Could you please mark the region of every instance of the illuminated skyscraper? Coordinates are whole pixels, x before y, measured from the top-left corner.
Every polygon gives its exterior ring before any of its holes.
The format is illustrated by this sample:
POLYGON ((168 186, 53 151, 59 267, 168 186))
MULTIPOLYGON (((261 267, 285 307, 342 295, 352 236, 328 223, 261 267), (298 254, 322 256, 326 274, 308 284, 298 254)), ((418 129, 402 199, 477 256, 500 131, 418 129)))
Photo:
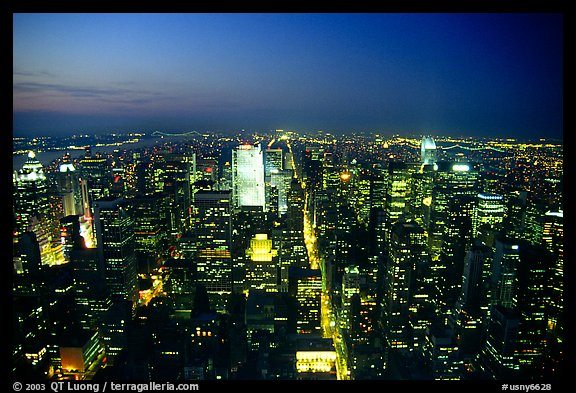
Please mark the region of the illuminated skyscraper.
POLYGON ((410 198, 409 211, 417 222, 425 228, 428 228, 430 216, 430 208, 432 201, 432 191, 434 175, 433 165, 421 165, 420 169, 412 173, 410 181, 410 198))
POLYGON ((277 250, 272 247, 272 239, 269 239, 267 234, 256 234, 250 241, 250 248, 245 252, 248 259, 246 263, 246 280, 248 292, 252 290, 263 290, 267 292, 278 292, 278 274, 279 270, 277 254, 277 250))
POLYGON ((62 253, 65 261, 70 261, 70 251, 74 243, 74 239, 78 236, 80 236, 80 217, 77 215, 70 215, 64 217, 60 219, 60 241, 62 245, 62 253))
POLYGON ((296 268, 290 268, 291 294, 297 298, 297 309, 296 330, 298 334, 321 334, 321 306, 322 284, 322 276, 319 269, 296 268))
POLYGON ((112 180, 111 169, 107 159, 99 154, 93 155, 92 154, 90 147, 86 147, 85 156, 80 161, 80 178, 86 181, 90 204, 93 208, 92 204, 96 200, 108 196, 109 192, 110 184, 112 180))
POLYGON ((486 341, 478 357, 477 365, 494 379, 509 378, 516 376, 519 368, 516 356, 518 331, 519 329, 519 316, 517 312, 508 308, 496 305, 490 307, 490 317, 487 330, 487 336, 486 341))
POLYGON ((516 296, 517 286, 516 282, 517 278, 518 266, 520 259, 519 243, 513 240, 505 238, 496 239, 494 259, 492 264, 491 277, 491 283, 493 287, 493 291, 490 304, 499 305, 511 309, 516 306, 516 296))
POLYGON ((463 194, 455 196, 449 200, 445 214, 445 218, 444 233, 442 237, 441 247, 439 259, 433 263, 432 268, 433 278, 436 288, 436 302, 439 307, 438 310, 441 314, 445 314, 452 309, 459 295, 462 282, 462 277, 464 266, 464 261, 466 252, 472 243, 472 232, 474 211, 476 206, 476 198, 470 195, 463 194))
POLYGON ((288 207, 288 201, 287 201, 291 183, 293 176, 293 170, 282 170, 280 171, 276 171, 271 173, 271 185, 276 187, 278 195, 278 214, 281 216, 286 214, 288 207))
POLYGON ((137 260, 138 272, 146 274, 151 272, 158 263, 165 245, 168 231, 167 214, 165 206, 168 204, 164 201, 169 197, 165 194, 158 193, 151 195, 138 195, 128 200, 127 206, 131 217, 134 223, 134 248, 137 260))
POLYGON ((217 310, 224 310, 226 297, 232 293, 232 269, 231 248, 232 224, 231 220, 232 200, 230 191, 198 191, 195 195, 194 205, 195 215, 194 232, 196 236, 198 254, 197 255, 197 265, 198 283, 205 285, 212 307, 217 310))
POLYGON ((233 293, 247 293, 249 289, 249 285, 247 281, 247 273, 251 259, 247 256, 246 252, 251 246, 251 240, 258 234, 265 234, 269 229, 267 223, 267 219, 266 214, 260 206, 242 206, 239 211, 234 211, 232 215, 232 258, 234 262, 232 269, 233 293))
POLYGON ((473 222, 473 237, 477 237, 481 228, 486 227, 493 231, 497 231, 501 229, 505 213, 505 205, 503 196, 491 193, 479 193, 477 197, 477 208, 476 206, 473 222))
POLYGON ((554 256, 554 263, 551 269, 550 281, 548 285, 550 289, 550 300, 548 316, 548 324, 555 337, 562 341, 563 337, 563 301, 564 297, 563 284, 563 258, 564 243, 563 220, 563 210, 557 212, 547 212, 544 218, 544 225, 542 237, 542 241, 547 250, 554 256))
POLYGON ((358 320, 358 315, 353 315, 355 310, 359 315, 360 289, 360 273, 358 267, 359 266, 352 265, 345 267, 342 284, 340 315, 340 327, 349 332, 352 330, 354 316, 358 320), (355 308, 354 304, 355 300, 357 303, 355 308))
POLYGON ((547 334, 548 325, 547 316, 549 309, 551 290, 550 284, 554 274, 555 257, 543 246, 532 245, 526 242, 521 242, 520 247, 516 286, 514 295, 515 307, 520 316, 518 336, 517 351, 518 364, 522 371, 531 370, 533 366, 547 362, 543 357, 550 338, 547 334))
POLYGON ((424 137, 421 142, 421 162, 426 165, 434 164, 436 160, 436 145, 434 141, 431 137, 424 137))
POLYGON ((64 157, 64 161, 60 166, 58 180, 58 189, 62 198, 63 204, 63 212, 64 216, 82 214, 82 204, 78 174, 70 160, 69 153, 64 157))
POLYGON ((97 248, 87 248, 83 239, 79 234, 71 234, 72 247, 70 251, 70 261, 73 271, 75 298, 74 306, 81 326, 85 329, 100 330, 103 316, 106 311, 110 309, 112 302, 109 292, 106 287, 105 274, 105 269, 102 261, 99 257, 97 248))
POLYGON ((391 233, 391 241, 384 279, 383 310, 383 320, 384 332, 388 348, 409 348, 414 342, 412 329, 409 321, 411 310, 415 300, 414 296, 417 292, 414 287, 414 278, 416 274, 416 266, 426 262, 428 258, 426 247, 426 233, 415 221, 405 221, 401 220, 393 225, 391 233))
POLYGON ((232 151, 232 186, 234 207, 239 208, 243 206, 260 206, 266 212, 264 169, 263 156, 260 145, 252 145, 247 144, 239 146, 232 151))
POLYGON ((112 295, 117 295, 123 299, 134 302, 138 299, 136 258, 134 250, 134 228, 133 221, 129 215, 124 200, 120 198, 104 198, 96 201, 94 219, 99 256, 105 268, 106 284, 112 295))
POLYGON ((174 236, 179 236, 190 229, 192 202, 190 176, 191 164, 184 160, 169 160, 171 161, 159 162, 154 165, 156 185, 156 190, 167 194, 167 211, 169 214, 169 233, 174 236))
POLYGON ((17 232, 23 232, 28 230, 32 218, 34 217, 39 220, 48 220, 50 209, 48 191, 48 182, 41 163, 36 158, 34 153, 30 151, 26 162, 20 170, 14 171, 13 175, 14 193, 14 210, 17 232))
POLYGON ((13 172, 13 185, 14 189, 13 208, 16 234, 29 231, 33 231, 40 246, 42 265, 51 265, 64 263, 59 235, 60 231, 58 217, 59 210, 51 204, 51 194, 49 190, 49 182, 41 164, 36 158, 34 153, 30 151, 26 162, 21 169, 13 172))
POLYGON ((384 207, 386 224, 386 239, 390 239, 390 230, 393 225, 406 210, 408 202, 407 198, 408 194, 408 181, 409 177, 408 166, 405 162, 390 161, 388 165, 387 174, 387 179, 385 203, 384 207))
POLYGON ((477 241, 466 253, 462 278, 460 294, 455 306, 455 310, 451 322, 456 336, 460 338, 459 343, 459 353, 465 364, 469 364, 479 352, 485 335, 490 297, 488 282, 493 252, 491 248, 477 241))
POLYGON ((505 235, 513 238, 522 239, 526 239, 526 233, 525 229, 527 200, 527 191, 511 193, 507 195, 506 213, 503 222, 503 230, 505 235))
POLYGON ((432 193, 432 197, 429 232, 430 238, 429 237, 432 260, 436 260, 439 256, 442 245, 443 236, 448 219, 449 205, 450 200, 458 195, 468 195, 475 196, 479 193, 480 181, 479 174, 472 163, 462 162, 455 162, 441 161, 434 164, 435 178, 432 193))
POLYGON ((264 150, 264 160, 265 180, 268 184, 271 180, 271 174, 275 172, 280 171, 284 169, 283 164, 283 151, 280 149, 273 149, 267 148, 269 149, 264 150))

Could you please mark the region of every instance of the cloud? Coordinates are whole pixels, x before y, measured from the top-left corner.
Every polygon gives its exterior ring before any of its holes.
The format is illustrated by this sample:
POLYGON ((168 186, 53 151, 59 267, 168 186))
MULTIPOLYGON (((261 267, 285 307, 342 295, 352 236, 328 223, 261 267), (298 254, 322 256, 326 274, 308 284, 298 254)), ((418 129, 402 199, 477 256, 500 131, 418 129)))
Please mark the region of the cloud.
POLYGON ((43 110, 63 112, 117 112, 161 106, 168 102, 176 101, 179 97, 175 95, 164 94, 160 92, 122 87, 109 87, 77 86, 65 84, 27 81, 13 82, 13 111, 43 110))
POLYGON ((58 76, 54 74, 47 71, 26 71, 16 70, 14 71, 13 72, 13 77, 48 77, 53 78, 58 76))

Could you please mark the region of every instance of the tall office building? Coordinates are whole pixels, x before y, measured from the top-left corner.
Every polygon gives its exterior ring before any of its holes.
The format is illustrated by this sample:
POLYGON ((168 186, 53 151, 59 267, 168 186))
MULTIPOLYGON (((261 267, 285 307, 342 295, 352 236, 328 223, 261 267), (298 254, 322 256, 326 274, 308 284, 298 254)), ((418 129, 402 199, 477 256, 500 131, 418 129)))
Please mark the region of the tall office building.
POLYGON ((433 165, 425 165, 423 164, 420 169, 413 173, 410 180, 410 196, 409 211, 417 222, 425 228, 428 228, 430 216, 430 208, 432 201, 432 193, 434 174, 433 165))
POLYGON ((466 365, 470 364, 481 349, 488 321, 488 307, 490 299, 489 284, 490 267, 493 256, 493 252, 491 248, 480 242, 475 242, 467 252, 465 256, 460 295, 456 303, 451 322, 456 336, 460 338, 459 343, 459 349, 460 355, 466 365))
POLYGON ((518 242, 507 238, 500 238, 496 240, 494 258, 491 273, 491 283, 493 290, 490 303, 496 305, 500 305, 507 308, 512 309, 516 306, 517 277, 518 267, 520 259, 520 247, 518 242))
POLYGON ((255 290, 263 290, 267 292, 278 292, 278 276, 279 270, 277 249, 273 248, 272 239, 269 239, 267 234, 256 234, 250 241, 250 246, 246 251, 247 260, 246 265, 246 280, 248 292, 255 290))
POLYGON ((516 356, 519 325, 520 318, 517 312, 508 308, 498 305, 490 306, 490 315, 488 324, 486 340, 478 357, 477 362, 477 367, 484 371, 493 378, 498 379, 502 379, 511 378, 517 376, 519 368, 516 356))
POLYGON ((502 225, 504 234, 510 238, 525 239, 526 208, 527 206, 527 191, 521 192, 514 192, 506 195, 506 209, 502 225))
POLYGON ((275 169, 279 171, 284 169, 283 160, 283 153, 282 149, 274 149, 268 148, 264 152, 265 163, 264 161, 265 168, 265 175, 268 179, 271 174, 275 169))
POLYGON ((401 220, 394 224, 391 231, 389 254, 384 279, 384 290, 382 307, 384 332, 388 348, 393 349, 406 349, 412 346, 415 340, 409 321, 411 310, 415 300, 414 278, 416 274, 415 267, 426 262, 428 257, 426 247, 426 233, 415 221, 407 221, 401 220))
POLYGON ((293 176, 293 170, 286 170, 274 171, 271 174, 271 185, 277 189, 278 197, 278 214, 283 217, 286 213, 288 208, 288 194, 290 190, 290 187, 293 176))
POLYGON ((169 214, 169 233, 173 236, 180 236, 191 228, 191 217, 192 201, 190 177, 191 166, 189 162, 178 160, 167 160, 155 163, 154 168, 155 174, 156 190, 164 193, 168 196, 167 201, 167 211, 169 214))
POLYGON ((501 195, 490 193, 479 193, 477 197, 477 205, 474 216, 473 225, 473 237, 477 237, 482 228, 486 228, 493 232, 497 232, 501 230, 504 219, 506 208, 503 196, 501 195))
POLYGON ((277 211, 279 210, 279 197, 276 201, 271 194, 275 191, 279 195, 279 186, 283 185, 277 175, 283 170, 283 151, 280 149, 272 149, 269 147, 263 151, 264 157, 264 169, 265 191, 265 196, 267 208, 266 210, 277 211), (274 182, 272 181, 274 176, 274 182))
POLYGON ((98 199, 108 196, 111 182, 112 181, 111 168, 106 158, 99 154, 93 155, 90 147, 87 146, 84 157, 80 159, 80 178, 86 181, 90 205, 93 209, 93 202, 98 199))
POLYGON ((197 277, 198 283, 204 285, 207 291, 213 309, 224 311, 227 297, 232 291, 232 261, 231 257, 232 235, 232 223, 231 219, 232 205, 231 191, 199 191, 195 193, 194 209, 195 215, 194 229, 197 245, 197 277))
POLYGON ((234 263, 232 269, 233 293, 247 293, 249 287, 246 279, 247 271, 249 267, 250 259, 246 254, 246 250, 251 247, 251 240, 257 234, 263 234, 269 232, 267 216, 260 206, 251 207, 245 206, 238 211, 234 211, 232 218, 232 248, 231 253, 234 263))
POLYGON ((302 177, 306 184, 307 191, 312 192, 321 188, 322 188, 322 176, 324 156, 324 150, 320 147, 306 146, 306 148, 302 155, 302 177))
POLYGON ((105 270, 103 260, 99 257, 97 248, 87 248, 83 239, 78 233, 73 233, 71 237, 70 263, 72 267, 75 294, 74 303, 75 309, 80 325, 85 329, 96 330, 100 330, 103 316, 112 305, 110 294, 106 287, 105 270))
POLYGON ((55 208, 51 195, 49 181, 41 163, 37 160, 34 153, 30 152, 25 163, 21 169, 13 172, 13 184, 14 190, 13 194, 14 230, 16 234, 29 231, 34 232, 40 247, 42 264, 51 266, 65 262, 62 253, 60 238, 59 214, 61 214, 59 209, 55 208))
POLYGON ((40 221, 49 220, 50 211, 48 183, 42 164, 36 158, 34 153, 30 150, 27 160, 21 169, 13 172, 14 196, 13 200, 16 228, 17 232, 23 232, 28 230, 31 221, 33 217, 40 221))
POLYGON ((345 268, 342 283, 340 317, 340 327, 349 333, 353 328, 353 319, 359 320, 358 315, 354 315, 356 310, 359 315, 359 307, 355 310, 355 301, 359 303, 360 299, 360 272, 358 266, 350 265, 345 268))
POLYGON ((195 193, 194 210, 194 230, 198 244, 198 248, 229 249, 231 245, 232 227, 231 217, 232 205, 231 191, 199 191, 195 193))
POLYGON ((125 300, 135 302, 138 298, 137 275, 136 256, 134 250, 134 224, 127 210, 125 202, 122 198, 103 198, 96 201, 94 209, 94 223, 96 230, 97 245, 99 256, 105 268, 105 274, 107 287, 112 295, 116 295, 125 300))
POLYGON ((82 201, 80 191, 80 185, 77 171, 71 161, 69 154, 66 154, 59 168, 58 179, 58 190, 62 198, 63 210, 64 216, 82 214, 82 201))
POLYGON ((114 166, 111 170, 112 179, 110 184, 109 195, 116 197, 123 197, 127 195, 126 172, 125 168, 120 166, 114 166))
POLYGON ((406 208, 408 202, 407 198, 408 192, 408 180, 409 176, 407 163, 402 162, 392 161, 388 163, 385 203, 384 207, 386 228, 385 237, 389 244, 390 235, 390 231, 393 225, 407 209, 406 208))
POLYGON ((435 177, 432 194, 429 229, 429 243, 432 259, 436 260, 439 258, 446 226, 448 219, 449 205, 451 200, 458 195, 469 195, 474 197, 478 194, 480 185, 480 179, 479 174, 474 164, 466 162, 459 162, 439 161, 434 165, 435 177))
POLYGON ((426 165, 430 165, 435 163, 436 159, 436 145, 432 137, 424 137, 421 141, 421 162, 426 165))
POLYGON ((432 276, 435 286, 436 303, 439 307, 438 310, 440 314, 444 314, 449 313, 458 297, 462 280, 465 254, 472 243, 472 236, 473 220, 476 203, 476 198, 469 195, 464 194, 455 196, 449 200, 445 214, 445 219, 444 232, 442 239, 439 259, 433 262, 432 269, 432 276))
POLYGON ((260 206, 266 212, 264 169, 263 153, 260 145, 253 145, 245 144, 239 146, 232 151, 232 194, 235 209, 244 206, 260 206))
POLYGON ((155 194, 145 195, 141 194, 127 200, 127 206, 129 214, 134 223, 134 249, 136 256, 138 272, 145 274, 150 273, 158 264, 162 256, 162 252, 166 245, 168 229, 168 217, 165 200, 169 197, 165 194, 157 193, 155 194))
POLYGON ((553 278, 555 261, 554 255, 543 246, 532 245, 523 241, 520 245, 519 259, 515 292, 515 308, 520 315, 519 331, 518 332, 517 355, 519 367, 523 370, 527 370, 538 364, 545 362, 543 358, 550 338, 547 334, 547 317, 551 297, 551 289, 549 285, 553 278))
POLYGON ((290 293, 297 298, 297 308, 296 331, 299 334, 321 334, 321 306, 322 284, 322 275, 320 269, 296 268, 291 268, 289 274, 290 275, 291 287, 290 293))
POLYGON ((563 281, 564 240, 563 221, 563 211, 548 211, 544 217, 544 224, 542 236, 542 242, 546 248, 554 256, 554 263, 551 269, 552 271, 549 284, 550 292, 550 300, 548 316, 548 325, 554 336, 559 340, 563 340, 563 316, 564 312, 563 305, 564 300, 563 281))
POLYGON ((75 240, 74 240, 76 236, 80 236, 80 216, 76 215, 70 215, 64 217, 60 219, 60 240, 62 247, 62 254, 66 262, 70 261, 70 250, 71 250, 75 240))

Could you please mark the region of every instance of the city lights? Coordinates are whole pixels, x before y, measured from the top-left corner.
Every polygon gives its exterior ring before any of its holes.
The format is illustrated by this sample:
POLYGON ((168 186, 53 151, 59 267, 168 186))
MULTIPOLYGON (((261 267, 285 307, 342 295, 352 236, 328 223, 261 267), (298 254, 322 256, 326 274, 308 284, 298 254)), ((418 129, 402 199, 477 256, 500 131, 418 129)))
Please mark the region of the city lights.
MULTIPOLYGON (((257 138, 268 148, 204 134, 194 141, 195 150, 174 141, 166 150, 144 150, 138 154, 111 152, 114 158, 85 149, 85 157, 42 165, 34 153, 28 153, 21 168, 15 170, 15 295, 17 309, 41 291, 62 308, 74 307, 76 320, 58 319, 55 326, 41 326, 49 330, 72 323, 83 327, 73 334, 86 345, 52 345, 31 329, 19 340, 34 349, 21 352, 26 363, 49 374, 47 367, 58 367, 61 378, 89 379, 111 367, 127 352, 143 359, 164 376, 184 372, 208 379, 203 367, 190 368, 178 360, 182 353, 200 353, 213 360, 225 353, 237 363, 218 375, 223 379, 241 375, 242 368, 255 366, 247 355, 264 349, 278 367, 269 371, 282 379, 421 379, 462 380, 479 377, 504 378, 542 367, 542 376, 555 376, 544 364, 561 362, 563 337, 562 312, 563 221, 562 194, 552 189, 538 194, 515 191, 523 186, 537 187, 536 179, 562 178, 555 160, 562 160, 559 145, 536 149, 552 170, 523 184, 523 177, 502 177, 500 183, 491 179, 499 171, 514 168, 511 158, 522 163, 524 149, 476 150, 462 164, 460 153, 427 136, 420 140, 401 138, 373 144, 369 138, 356 144, 347 139, 302 138, 257 138), (125 344, 136 325, 152 329, 148 344, 157 349, 158 359, 125 344), (218 166, 213 144, 231 153, 218 166), (391 162, 378 163, 385 151, 398 157, 391 162), (358 157, 348 162, 337 154, 340 149, 358 157), (102 325, 101 336, 84 337, 82 331, 97 331, 102 325), (71 280, 52 280, 62 270, 71 280), (52 177, 58 192, 49 193, 52 177)), ((38 317, 45 312, 40 302, 36 309, 38 317)), ((560 187, 561 181, 547 183, 549 187, 560 187)))

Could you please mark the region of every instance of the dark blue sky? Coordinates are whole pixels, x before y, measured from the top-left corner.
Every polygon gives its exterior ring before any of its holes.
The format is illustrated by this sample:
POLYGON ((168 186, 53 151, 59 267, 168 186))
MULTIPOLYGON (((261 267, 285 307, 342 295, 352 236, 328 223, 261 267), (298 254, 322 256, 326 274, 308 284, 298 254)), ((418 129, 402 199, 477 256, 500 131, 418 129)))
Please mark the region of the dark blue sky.
POLYGON ((295 130, 420 132, 441 135, 562 137, 563 75, 563 14, 418 13, 236 14, 171 13, 151 14, 25 14, 13 15, 13 131, 15 135, 113 131, 186 130, 295 130))

